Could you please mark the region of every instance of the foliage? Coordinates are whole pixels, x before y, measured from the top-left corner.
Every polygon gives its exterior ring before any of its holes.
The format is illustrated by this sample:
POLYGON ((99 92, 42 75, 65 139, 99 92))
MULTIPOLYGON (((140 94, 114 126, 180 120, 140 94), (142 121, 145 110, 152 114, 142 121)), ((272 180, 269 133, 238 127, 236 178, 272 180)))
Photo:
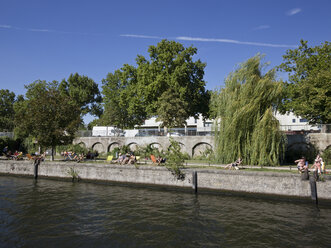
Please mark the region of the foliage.
POLYGON ((71 167, 67 170, 67 174, 72 177, 72 181, 74 182, 75 180, 79 181, 80 179, 80 178, 77 171, 72 167, 71 167))
POLYGON ((103 86, 102 85, 103 91, 102 92, 104 96, 103 103, 104 101, 104 112, 101 118, 100 124, 114 126, 118 127, 122 129, 127 128, 133 128, 135 124, 141 125, 146 118, 146 115, 143 103, 142 105, 138 95, 139 89, 137 85, 137 81, 136 68, 128 65, 124 65, 121 69, 107 75, 107 78, 102 80, 103 86))
POLYGON ((82 76, 77 73, 71 74, 67 80, 63 80, 59 85, 59 89, 61 93, 69 97, 71 104, 73 104, 80 107, 82 116, 88 113, 93 115, 100 116, 102 112, 101 104, 102 100, 98 86, 94 81, 86 76, 82 76))
POLYGON ((215 160, 215 156, 214 152, 212 148, 208 148, 202 152, 200 152, 200 155, 194 157, 195 160, 206 160, 211 161, 215 160))
POLYGON ((26 150, 22 140, 20 139, 14 139, 7 137, 0 137, 0 151, 2 155, 3 150, 7 145, 8 147, 8 151, 15 152, 16 150, 19 151, 25 152, 26 150))
POLYGON ((141 156, 142 157, 149 158, 151 154, 155 155, 157 157, 159 156, 164 157, 164 155, 165 155, 163 151, 159 151, 159 149, 155 147, 152 146, 152 145, 148 145, 144 147, 139 147, 138 151, 134 154, 141 156))
POLYGON ((60 153, 64 151, 68 151, 75 152, 77 154, 82 154, 82 153, 86 155, 88 151, 88 149, 78 144, 69 144, 67 145, 61 145, 56 147, 57 152, 60 153))
POLYGON ((131 152, 129 146, 125 145, 118 147, 116 147, 112 150, 107 153, 107 155, 111 155, 115 157, 117 157, 120 153, 123 154, 129 153, 131 152))
POLYGON ((307 41, 300 40, 301 44, 297 49, 287 51, 283 57, 284 61, 279 67, 279 69, 289 73, 289 82, 285 83, 285 86, 287 95, 283 107, 282 112, 288 111, 292 111, 297 115, 305 118, 312 124, 320 123, 329 124, 331 123, 331 73, 331 42, 326 41, 325 43, 315 47, 308 47, 307 41))
POLYGON ((323 159, 326 165, 328 164, 329 166, 331 163, 331 146, 328 147, 328 148, 324 150, 321 156, 323 159))
POLYGON ((216 160, 223 163, 229 163, 234 161, 239 157, 243 158, 244 163, 254 165, 278 165, 285 148, 285 137, 279 130, 279 122, 273 115, 274 108, 279 103, 282 98, 282 83, 275 81, 275 70, 270 70, 263 76, 261 72, 265 66, 260 65, 261 56, 257 55, 239 66, 237 70, 229 75, 225 82, 225 87, 218 92, 214 92, 212 96, 211 105, 212 114, 215 118, 215 142, 216 146, 215 155, 216 160))
POLYGON ((167 153, 167 158, 166 167, 175 175, 178 180, 184 180, 185 176, 185 175, 181 170, 183 167, 184 169, 184 164, 186 157, 181 151, 181 147, 179 142, 175 141, 171 136, 169 140, 171 144, 167 153))
POLYGON ((14 120, 13 122, 14 116, 14 107, 13 107, 16 100, 15 97, 15 93, 10 91, 6 89, 1 89, 0 92, 0 131, 12 131, 14 127, 14 120))
POLYGON ((47 82, 38 80, 31 84, 26 86, 27 91, 25 100, 19 101, 14 104, 15 114, 15 133, 20 137, 34 137, 40 146, 45 148, 49 147, 54 148, 58 145, 68 144, 72 142, 81 121, 80 116, 80 108, 66 95, 61 93, 59 89, 59 85, 56 81, 48 83, 47 82))
MULTIPOLYGON (((193 56, 197 53, 197 49, 193 47, 184 48, 184 46, 178 42, 163 40, 155 46, 150 46, 148 50, 150 58, 150 60, 145 59, 143 56, 138 56, 136 60, 138 65, 137 72, 139 87, 144 96, 143 103, 146 107, 146 111, 149 116, 157 114, 160 103, 159 101, 161 96, 170 89, 177 93, 172 95, 178 98, 187 104, 187 118, 190 116, 195 116, 199 113, 202 113, 205 117, 208 110, 209 95, 205 88, 205 81, 203 80, 205 64, 198 60, 193 62, 193 56)), ((167 121, 165 119, 161 121, 167 121)))
POLYGON ((103 80, 104 112, 102 119, 105 125, 112 125, 124 128, 142 124, 145 119, 152 116, 159 115, 159 119, 171 127, 180 125, 190 116, 197 116, 200 112, 206 117, 208 110, 209 96, 209 92, 205 90, 205 81, 203 80, 205 64, 198 60, 193 62, 193 56, 197 53, 197 49, 192 47, 186 48, 181 44, 173 41, 162 40, 157 46, 150 46, 148 50, 150 58, 149 60, 139 54, 136 59, 137 67, 128 65, 124 65, 121 69, 107 75, 107 78, 103 80), (169 103, 173 103, 179 108, 177 112, 174 112, 169 103))
POLYGON ((173 128, 171 127, 181 127, 185 125, 186 124, 186 120, 188 117, 187 111, 188 105, 188 103, 183 101, 179 96, 174 90, 175 89, 170 88, 162 94, 158 101, 159 101, 159 106, 157 110, 157 114, 158 118, 155 120, 160 121, 162 121, 162 126, 173 128))
POLYGON ((92 130, 94 126, 101 126, 103 125, 101 119, 96 119, 92 120, 92 121, 88 123, 87 128, 87 130, 92 130))

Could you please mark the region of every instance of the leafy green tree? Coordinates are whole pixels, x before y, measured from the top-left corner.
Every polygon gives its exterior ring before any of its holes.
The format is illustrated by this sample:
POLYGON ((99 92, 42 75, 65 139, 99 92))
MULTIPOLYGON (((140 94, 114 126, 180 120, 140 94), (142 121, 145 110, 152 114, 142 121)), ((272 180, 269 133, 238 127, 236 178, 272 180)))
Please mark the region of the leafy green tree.
POLYGON ((305 118, 312 124, 320 123, 329 124, 331 123, 331 43, 327 41, 319 46, 313 47, 309 47, 307 41, 300 40, 301 44, 297 49, 289 50, 286 53, 283 57, 284 61, 279 67, 279 69, 289 73, 289 82, 285 83, 287 95, 283 105, 282 112, 291 111, 297 115, 305 118))
POLYGON ((197 53, 197 49, 193 47, 186 48, 179 42, 163 40, 155 46, 150 46, 148 50, 150 58, 150 61, 139 55, 136 60, 137 62, 137 74, 139 91, 148 116, 156 115, 162 99, 161 96, 170 89, 174 90, 174 96, 186 104, 186 117, 192 116, 196 116, 200 113, 206 116, 208 111, 209 95, 205 88, 205 81, 203 80, 205 64, 198 60, 193 62, 193 56, 197 53))
POLYGON ((1 89, 0 92, 0 131, 6 130, 7 131, 12 131, 14 127, 14 121, 13 123, 14 113, 14 107, 13 107, 16 100, 15 97, 15 93, 10 91, 6 89, 1 89))
POLYGON ((98 86, 94 81, 86 76, 82 76, 77 73, 71 74, 67 80, 63 80, 60 84, 59 88, 62 93, 68 96, 73 103, 81 108, 82 115, 89 113, 93 115, 100 116, 102 112, 101 104, 102 100, 98 86))
POLYGON ((172 128, 173 127, 181 127, 185 125, 186 124, 186 120, 188 116, 187 110, 188 106, 188 103, 183 101, 174 90, 170 88, 162 94, 160 98, 158 100, 159 105, 157 109, 157 116, 158 116, 157 120, 163 122, 162 125, 166 127, 172 128))
POLYGON ((275 81, 275 71, 270 69, 264 76, 261 72, 264 67, 260 64, 261 56, 257 55, 239 66, 239 68, 228 76, 225 82, 225 87, 218 92, 213 92, 211 101, 212 109, 212 114, 216 119, 215 143, 216 145, 215 156, 217 160, 223 163, 227 163, 235 161, 238 157, 242 157, 246 164, 265 165, 279 165, 279 159, 283 156, 285 145, 285 138, 279 129, 279 123, 273 114, 274 109, 281 100, 283 95, 282 82, 275 81))
POLYGON ((198 60, 193 62, 193 56, 197 53, 197 49, 193 47, 184 48, 183 44, 173 41, 162 40, 157 46, 150 46, 148 50, 150 58, 149 60, 139 54, 136 59, 137 67, 125 65, 121 69, 109 74, 103 81, 104 106, 105 112, 103 118, 105 120, 109 120, 109 123, 117 126, 121 124, 126 127, 137 125, 141 124, 145 118, 161 114, 158 119, 170 126, 176 126, 182 123, 181 119, 186 119, 190 116, 196 116, 200 113, 207 117, 210 96, 208 91, 205 90, 205 81, 203 80, 205 64, 198 60), (164 99, 180 103, 186 108, 181 107, 180 111, 174 113, 164 99), (165 106, 165 103, 168 107, 161 111, 160 106, 165 106), (170 96, 174 99, 169 100, 170 96))
MULTIPOLYGON (((42 148, 52 148, 52 150, 58 145, 63 145, 71 143, 81 122, 80 113, 81 115, 81 106, 77 106, 68 95, 64 94, 60 91, 59 83, 55 81, 47 83, 47 82, 38 80, 31 84, 26 86, 27 92, 24 100, 18 101, 14 104, 15 116, 15 133, 20 137, 34 137, 42 148)), ((52 152, 52 159, 54 158, 52 152)))
POLYGON ((115 126, 121 128, 131 128, 138 124, 142 124, 146 118, 146 114, 144 106, 138 96, 138 92, 136 70, 133 66, 128 65, 124 65, 121 69, 107 75, 107 78, 102 80, 103 86, 102 85, 103 91, 102 92, 104 96, 103 103, 104 101, 104 112, 101 118, 101 123, 104 125, 110 125, 115 126))

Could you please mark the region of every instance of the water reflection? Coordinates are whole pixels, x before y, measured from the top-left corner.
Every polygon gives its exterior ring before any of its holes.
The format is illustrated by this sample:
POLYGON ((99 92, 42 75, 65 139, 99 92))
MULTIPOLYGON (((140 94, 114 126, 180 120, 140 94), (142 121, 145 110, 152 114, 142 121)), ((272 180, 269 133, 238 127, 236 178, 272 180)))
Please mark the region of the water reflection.
POLYGON ((279 202, 275 201, 222 195, 193 194, 175 191, 167 191, 155 189, 126 187, 114 185, 101 185, 86 183, 73 183, 39 179, 36 183, 32 178, 0 177, 0 240, 4 247, 149 247, 327 247, 331 242, 331 208, 321 207, 320 211, 311 204, 305 204, 294 202, 279 202))

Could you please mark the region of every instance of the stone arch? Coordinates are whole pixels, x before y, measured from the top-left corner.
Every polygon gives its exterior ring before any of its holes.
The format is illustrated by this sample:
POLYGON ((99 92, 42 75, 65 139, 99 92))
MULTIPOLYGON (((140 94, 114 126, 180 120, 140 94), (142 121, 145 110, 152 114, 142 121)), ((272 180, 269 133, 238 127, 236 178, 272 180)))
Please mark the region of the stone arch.
POLYGON ((326 146, 324 150, 323 151, 323 152, 327 150, 331 150, 331 145, 327 145, 329 146, 326 146))
POLYGON ((310 147, 312 145, 306 142, 296 142, 294 143, 293 143, 287 146, 286 149, 287 150, 308 150, 310 147))
POLYGON ((159 143, 156 142, 149 144, 150 147, 154 149, 158 149, 160 151, 164 150, 163 149, 162 145, 159 143))
MULTIPOLYGON (((182 154, 183 153, 185 152, 185 145, 183 143, 179 142, 178 142, 180 146, 182 154)), ((169 151, 171 147, 171 145, 169 145, 168 150, 169 151)), ((189 153, 189 155, 190 155, 190 154, 189 153)))
POLYGON ((311 162, 312 162, 318 152, 318 151, 314 145, 310 143, 304 142, 296 142, 287 146, 285 153, 285 162, 288 163, 292 163, 297 159, 302 157, 303 156, 307 158, 305 159, 311 162))
POLYGON ((103 153, 104 151, 104 147, 102 143, 98 142, 94 143, 92 146, 92 150, 97 151, 100 153, 103 153))
POLYGON ((138 144, 136 142, 132 142, 127 145, 129 148, 129 150, 133 152, 138 150, 139 148, 138 144))
POLYGON ((109 152, 118 147, 120 147, 120 144, 118 142, 114 142, 110 144, 107 149, 107 152, 109 152))
POLYGON ((192 149, 192 157, 200 156, 203 155, 204 152, 209 149, 209 150, 212 149, 212 145, 208 144, 210 143, 204 142, 199 142, 201 143, 197 143, 192 149))
POLYGON ((85 143, 82 141, 79 143, 77 144, 83 148, 86 148, 87 147, 85 143))

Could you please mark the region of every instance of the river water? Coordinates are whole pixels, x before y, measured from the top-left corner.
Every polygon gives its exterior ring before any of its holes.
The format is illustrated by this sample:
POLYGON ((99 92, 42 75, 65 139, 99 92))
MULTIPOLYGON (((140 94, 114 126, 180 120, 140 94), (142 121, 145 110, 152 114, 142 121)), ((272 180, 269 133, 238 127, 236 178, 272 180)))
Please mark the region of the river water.
POLYGON ((154 188, 96 184, 79 182, 79 183, 41 179, 35 181, 31 178, 24 178, 5 176, 0 176, 0 247, 331 247, 331 206, 322 206, 318 208, 310 202, 286 201, 281 201, 217 194, 195 194, 187 192, 154 188))

